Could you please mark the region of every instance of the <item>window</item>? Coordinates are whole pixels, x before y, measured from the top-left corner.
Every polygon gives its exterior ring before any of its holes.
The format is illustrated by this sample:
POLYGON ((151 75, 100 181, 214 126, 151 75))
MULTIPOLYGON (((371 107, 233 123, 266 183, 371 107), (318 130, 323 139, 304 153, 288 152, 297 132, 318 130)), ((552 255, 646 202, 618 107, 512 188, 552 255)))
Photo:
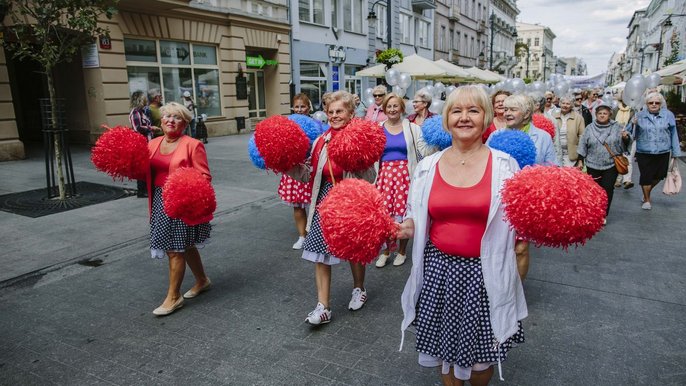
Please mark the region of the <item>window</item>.
POLYGON ((182 102, 182 94, 186 91, 191 92, 199 113, 211 116, 221 116, 219 81, 219 73, 216 47, 212 46, 173 41, 129 39, 125 37, 124 44, 130 93, 141 90, 149 92, 156 91, 162 93, 164 103, 173 101, 182 102))
POLYGON ((423 20, 417 20, 417 36, 418 40, 417 44, 422 47, 429 47, 429 23, 423 20))
POLYGON ((362 0, 343 0, 343 6, 344 28, 347 31, 359 33, 362 33, 362 20, 364 19, 362 15, 362 0))
POLYGON ((381 37, 383 42, 387 41, 386 7, 377 3, 375 12, 377 16, 376 27, 376 31, 377 37, 381 37))
POLYGON ((361 79, 360 77, 356 77, 355 73, 363 69, 363 67, 359 66, 346 65, 344 70, 345 74, 345 90, 351 93, 356 94, 362 98, 361 79))
POLYGON ((400 7, 404 9, 411 10, 412 10, 411 1, 409 0, 400 0, 400 7))
POLYGON ((534 41, 534 46, 537 47, 538 47, 540 43, 540 40, 537 36, 534 41))
POLYGON ((445 47, 446 41, 446 27, 442 25, 441 24, 440 29, 438 47, 439 51, 446 51, 446 45, 445 47))
POLYGON ((450 49, 455 49, 455 40, 454 31, 455 30, 451 29, 449 31, 449 45, 450 49))
POLYGON ((407 44, 412 44, 411 25, 411 16, 407 15, 408 14, 401 13, 399 18, 399 22, 401 37, 399 42, 407 44))
POLYGON ((332 2, 331 23, 332 27, 337 28, 338 26, 338 0, 332 0, 332 2))
POLYGON ((315 109, 321 109, 321 96, 327 91, 327 69, 325 63, 301 62, 300 65, 300 82, 301 92, 308 95, 315 109))
POLYGON ((299 0, 299 20, 306 22, 320 24, 324 25, 324 19, 323 0, 299 0))

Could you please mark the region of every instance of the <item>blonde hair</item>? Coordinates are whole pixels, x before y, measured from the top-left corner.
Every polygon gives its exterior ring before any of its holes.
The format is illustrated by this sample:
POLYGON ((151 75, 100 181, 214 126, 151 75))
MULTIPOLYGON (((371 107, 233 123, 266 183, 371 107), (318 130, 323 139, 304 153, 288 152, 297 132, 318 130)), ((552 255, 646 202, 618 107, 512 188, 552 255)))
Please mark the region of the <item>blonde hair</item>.
POLYGON ((130 108, 133 109, 140 109, 144 108, 147 104, 147 98, 144 92, 139 90, 140 91, 136 91, 131 95, 130 104, 130 108))
POLYGON ((474 85, 465 85, 457 88, 449 94, 445 103, 442 114, 443 116, 443 129, 448 131, 448 116, 451 109, 458 101, 473 102, 484 111, 484 125, 482 131, 489 127, 493 119, 494 114, 492 104, 489 97, 483 89, 482 87, 474 85))
POLYGON ((382 85, 376 85, 372 90, 372 94, 379 92, 382 92, 383 94, 387 94, 388 91, 387 90, 386 86, 382 85))
POLYGON ((329 94, 326 103, 327 108, 332 103, 341 101, 350 113, 354 112, 355 108, 354 98, 352 94, 344 90, 340 90, 329 94))
POLYGON ((387 106, 391 99, 395 98, 398 99, 400 107, 401 113, 401 114, 405 114, 405 105, 404 101, 400 96, 395 93, 391 92, 391 93, 387 94, 384 99, 382 103, 382 108, 385 113, 385 111, 387 106))
POLYGON ((192 116, 189 110, 183 105, 176 102, 170 102, 160 107, 159 111, 162 116, 167 115, 180 114, 183 118, 186 123, 188 123, 192 120, 192 116))

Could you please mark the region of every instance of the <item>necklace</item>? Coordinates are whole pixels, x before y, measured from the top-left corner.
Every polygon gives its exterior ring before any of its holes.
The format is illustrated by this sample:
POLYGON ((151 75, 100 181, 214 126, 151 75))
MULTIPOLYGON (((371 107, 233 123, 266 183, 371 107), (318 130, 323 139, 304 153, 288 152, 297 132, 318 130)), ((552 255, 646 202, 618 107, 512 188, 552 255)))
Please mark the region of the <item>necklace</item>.
POLYGON ((476 155, 481 148, 483 146, 479 146, 477 149, 472 151, 473 152, 468 153, 469 155, 461 160, 458 160, 459 163, 460 161, 460 165, 465 165, 465 163, 475 155, 476 155))

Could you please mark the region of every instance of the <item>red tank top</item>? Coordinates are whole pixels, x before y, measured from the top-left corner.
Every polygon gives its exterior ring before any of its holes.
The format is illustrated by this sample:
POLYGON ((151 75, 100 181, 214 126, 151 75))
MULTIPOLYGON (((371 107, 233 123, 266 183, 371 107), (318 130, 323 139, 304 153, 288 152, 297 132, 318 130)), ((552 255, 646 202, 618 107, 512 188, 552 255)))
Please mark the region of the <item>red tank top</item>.
POLYGON ((447 183, 441 175, 437 164, 428 202, 429 216, 431 220, 429 235, 432 242, 439 250, 447 254, 465 257, 480 257, 481 243, 488 219, 491 197, 492 158, 490 154, 485 171, 481 179, 476 185, 469 187, 455 187, 447 183))
MULTIPOLYGON (((337 134, 338 130, 329 129, 326 133, 325 132, 317 142, 315 147, 312 149, 311 158, 312 172, 311 179, 315 178, 316 171, 318 166, 320 154, 325 144, 324 137, 329 133, 331 133, 331 139, 337 134)), ((327 164, 323 166, 322 175, 323 179, 331 183, 333 182, 331 175, 331 170, 333 170, 334 177, 336 181, 342 180, 344 170, 329 158, 327 156, 327 164)))
POLYGON ((169 174, 169 169, 173 152, 169 154, 165 155, 161 155, 159 147, 156 152, 150 161, 153 175, 153 182, 154 186, 162 187, 166 181, 169 174))

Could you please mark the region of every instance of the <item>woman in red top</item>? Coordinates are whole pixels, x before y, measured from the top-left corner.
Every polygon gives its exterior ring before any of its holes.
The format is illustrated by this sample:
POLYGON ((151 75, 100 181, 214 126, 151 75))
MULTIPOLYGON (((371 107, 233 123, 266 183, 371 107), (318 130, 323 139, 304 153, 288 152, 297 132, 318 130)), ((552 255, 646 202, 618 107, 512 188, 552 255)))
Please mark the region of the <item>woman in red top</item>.
POLYGON ((503 101, 512 94, 507 91, 503 90, 499 90, 495 92, 491 98, 491 100, 493 107, 493 111, 494 115, 492 123, 488 127, 484 133, 482 137, 482 142, 485 143, 490 135, 498 129, 508 127, 504 116, 505 111, 503 101))
POLYGON ((162 304, 152 312, 156 315, 161 316, 170 314, 183 306, 184 298, 190 299, 210 288, 211 282, 205 273, 198 249, 210 238, 210 223, 189 226, 179 219, 169 218, 163 210, 162 188, 168 176, 181 167, 191 167, 200 171, 207 179, 211 180, 205 149, 201 142, 183 134, 191 119, 191 113, 182 105, 172 101, 160 108, 162 128, 165 135, 151 140, 148 145, 150 153, 150 162, 151 166, 147 181, 150 210, 151 242, 152 258, 163 258, 165 254, 169 257, 169 285, 167 294, 162 304), (193 287, 181 296, 180 288, 184 277, 186 264, 190 267, 196 281, 193 287))
POLYGON ((432 103, 432 97, 427 91, 423 90, 419 90, 415 95, 412 102, 414 113, 409 115, 407 118, 408 121, 417 125, 421 126, 424 121, 435 114, 428 110, 432 103))

